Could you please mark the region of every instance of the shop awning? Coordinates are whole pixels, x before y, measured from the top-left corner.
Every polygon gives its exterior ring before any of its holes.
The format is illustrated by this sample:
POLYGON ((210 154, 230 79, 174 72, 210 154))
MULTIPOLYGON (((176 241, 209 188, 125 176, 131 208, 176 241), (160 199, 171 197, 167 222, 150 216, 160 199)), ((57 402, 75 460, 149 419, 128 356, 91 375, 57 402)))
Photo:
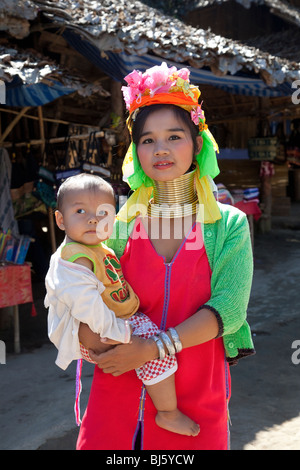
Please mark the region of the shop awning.
MULTIPOLYGON (((124 52, 114 53, 106 50, 104 54, 90 41, 84 39, 78 34, 71 30, 67 30, 62 34, 71 46, 88 59, 112 78, 118 81, 122 82, 124 77, 134 69, 143 71, 148 68, 160 64, 163 60, 170 65, 174 65, 180 68, 185 65, 147 54, 141 56, 128 54, 124 52)), ((205 69, 198 69, 188 66, 190 73, 190 78, 193 83, 211 85, 222 89, 231 93, 250 96, 271 97, 290 96, 292 92, 291 83, 285 82, 275 87, 270 87, 261 79, 241 74, 233 75, 217 76, 210 71, 205 69)))
POLYGON ((54 81, 48 84, 41 83, 31 84, 23 84, 22 80, 16 75, 11 82, 6 83, 6 105, 13 107, 42 106, 62 96, 73 93, 75 89, 70 88, 54 81))
POLYGON ((105 97, 110 95, 98 82, 92 83, 82 76, 78 74, 72 75, 68 70, 63 68, 47 57, 42 56, 39 52, 30 50, 20 50, 13 47, 5 47, 0 45, 0 80, 5 82, 6 94, 6 105, 13 107, 41 106, 53 101, 58 98, 76 92, 85 96, 90 96, 93 92, 105 97))

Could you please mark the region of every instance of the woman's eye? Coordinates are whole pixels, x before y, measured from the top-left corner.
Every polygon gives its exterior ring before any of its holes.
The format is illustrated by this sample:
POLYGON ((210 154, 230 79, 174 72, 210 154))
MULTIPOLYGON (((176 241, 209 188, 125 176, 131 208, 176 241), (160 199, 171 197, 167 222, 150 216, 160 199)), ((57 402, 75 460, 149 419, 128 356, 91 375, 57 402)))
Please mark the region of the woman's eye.
POLYGON ((153 142, 153 139, 149 138, 148 138, 144 140, 143 139, 142 144, 148 144, 153 142))
POLYGON ((176 140, 180 139, 180 136, 176 135, 172 135, 171 137, 170 135, 170 140, 176 140))
POLYGON ((77 213, 82 214, 86 213, 85 212, 85 210, 83 209, 79 209, 78 208, 77 213))

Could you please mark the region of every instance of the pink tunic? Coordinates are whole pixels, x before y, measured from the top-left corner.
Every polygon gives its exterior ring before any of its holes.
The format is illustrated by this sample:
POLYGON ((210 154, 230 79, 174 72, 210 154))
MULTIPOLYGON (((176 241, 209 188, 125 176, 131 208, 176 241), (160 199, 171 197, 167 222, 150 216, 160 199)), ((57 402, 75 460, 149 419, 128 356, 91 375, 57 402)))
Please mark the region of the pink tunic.
MULTIPOLYGON (((226 361, 222 337, 197 346, 185 349, 177 355, 178 367, 175 377, 178 402, 178 408, 197 422, 201 430, 197 437, 184 436, 169 432, 158 427, 155 422, 156 411, 149 397, 133 370, 117 378, 103 373, 96 367, 88 405, 82 422, 77 445, 77 449, 129 450, 133 448, 137 431, 140 427, 142 438, 142 450, 223 450, 228 449, 228 418, 227 407, 230 394, 230 380, 229 369, 226 361)), ((202 239, 200 224, 194 224, 170 263, 166 263, 164 257, 157 254, 141 222, 137 220, 132 237, 128 241, 121 262, 125 278, 131 285, 140 299, 140 311, 146 314, 162 329, 175 326, 194 314, 211 297, 210 284, 211 272, 202 239)))

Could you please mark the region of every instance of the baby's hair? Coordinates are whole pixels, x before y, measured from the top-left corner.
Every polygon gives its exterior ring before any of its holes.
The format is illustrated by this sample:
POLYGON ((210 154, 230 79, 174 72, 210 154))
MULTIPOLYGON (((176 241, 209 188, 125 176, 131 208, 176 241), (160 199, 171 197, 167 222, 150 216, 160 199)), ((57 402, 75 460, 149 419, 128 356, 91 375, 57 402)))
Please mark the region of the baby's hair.
POLYGON ((63 182, 59 188, 57 195, 57 208, 60 212, 62 210, 64 195, 70 190, 76 189, 93 191, 98 190, 102 190, 110 193, 114 199, 114 191, 111 185, 101 177, 97 175, 89 174, 85 173, 81 173, 81 174, 69 177, 63 182))

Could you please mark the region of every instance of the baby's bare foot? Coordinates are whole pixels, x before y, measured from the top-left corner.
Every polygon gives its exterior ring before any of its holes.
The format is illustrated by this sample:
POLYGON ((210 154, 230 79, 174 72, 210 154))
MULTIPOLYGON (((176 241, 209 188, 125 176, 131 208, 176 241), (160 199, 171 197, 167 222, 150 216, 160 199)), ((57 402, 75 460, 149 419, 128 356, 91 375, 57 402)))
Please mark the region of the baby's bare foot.
POLYGON ((158 426, 169 431, 180 434, 190 436, 197 436, 200 431, 200 426, 191 419, 182 413, 177 409, 173 411, 159 411, 157 414, 155 419, 158 426))

